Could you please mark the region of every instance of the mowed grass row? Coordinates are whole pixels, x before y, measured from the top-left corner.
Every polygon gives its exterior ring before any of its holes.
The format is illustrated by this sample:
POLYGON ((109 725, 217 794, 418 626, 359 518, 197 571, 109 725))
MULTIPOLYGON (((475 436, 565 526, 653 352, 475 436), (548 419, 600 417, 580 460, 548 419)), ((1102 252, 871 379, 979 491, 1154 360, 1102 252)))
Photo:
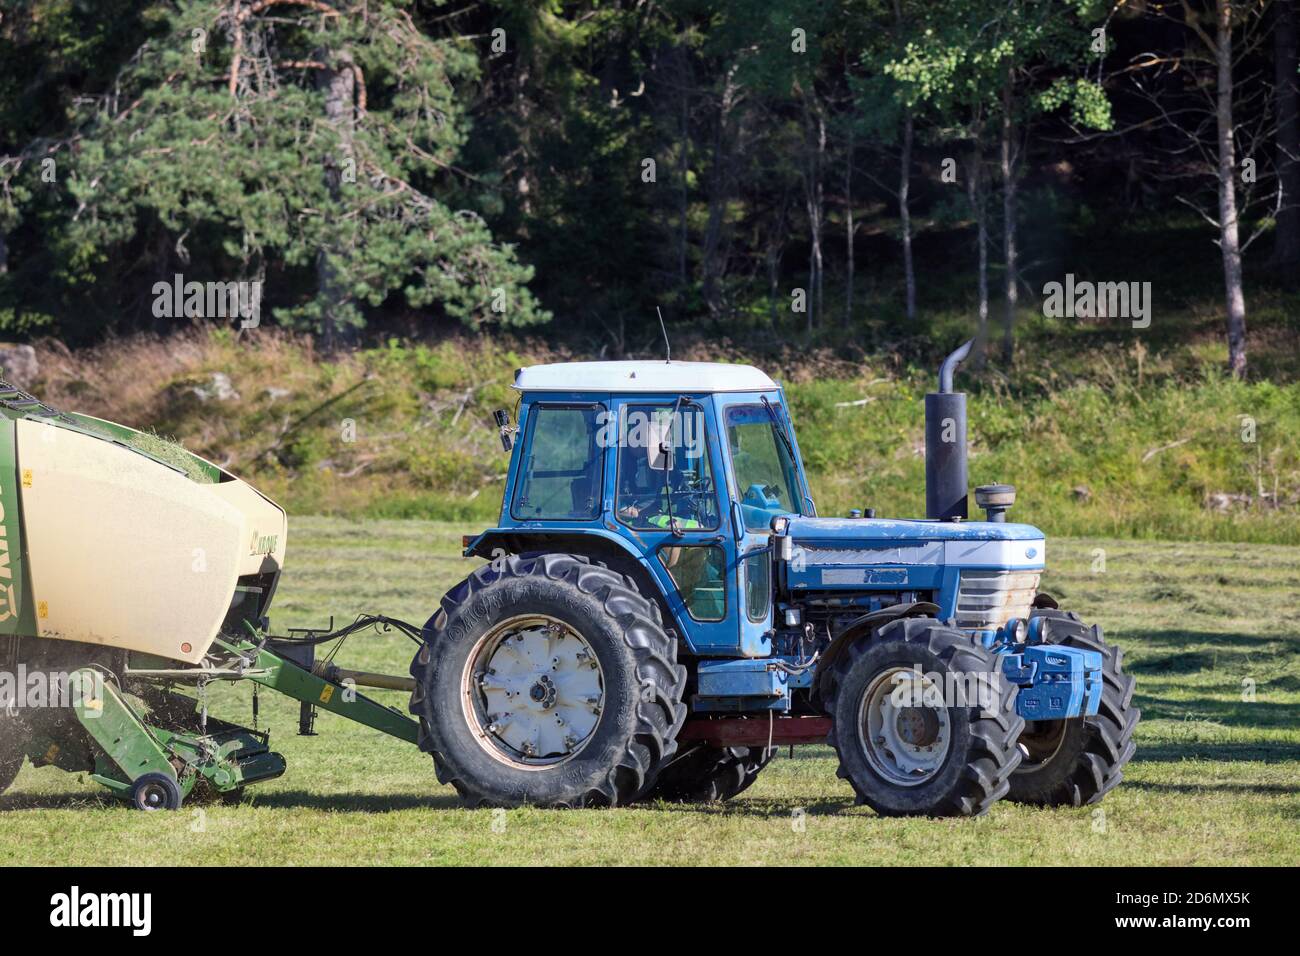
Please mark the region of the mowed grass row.
MULTIPOLYGON (((1289 610, 1300 603, 1300 549, 1280 546, 1064 539, 1049 541, 1045 587, 1123 645, 1145 717, 1138 731, 1139 751, 1122 785, 1097 808, 1036 811, 1003 802, 979 820, 882 819, 855 804, 826 747, 782 752, 749 792, 722 806, 650 804, 629 809, 572 811, 463 809, 450 788, 438 785, 429 759, 414 748, 328 714, 320 715, 315 738, 296 737, 297 704, 263 693, 261 715, 290 764, 286 776, 253 789, 244 805, 190 804, 178 815, 139 814, 116 805, 91 784, 53 770, 26 768, 0 806, 0 862, 8 864, 542 864, 1143 864, 1296 864, 1300 859, 1300 636, 1289 610)), ((459 556, 460 525, 411 521, 363 522, 307 517, 292 521, 288 566, 272 615, 276 628, 337 623, 368 609, 423 624, 444 592, 473 566, 459 556)), ((400 636, 352 637, 337 659, 358 667, 404 673, 415 646, 400 636)), ((251 718, 247 687, 213 690, 214 713, 246 722, 251 718)), ((403 694, 382 695, 404 711, 403 694)))

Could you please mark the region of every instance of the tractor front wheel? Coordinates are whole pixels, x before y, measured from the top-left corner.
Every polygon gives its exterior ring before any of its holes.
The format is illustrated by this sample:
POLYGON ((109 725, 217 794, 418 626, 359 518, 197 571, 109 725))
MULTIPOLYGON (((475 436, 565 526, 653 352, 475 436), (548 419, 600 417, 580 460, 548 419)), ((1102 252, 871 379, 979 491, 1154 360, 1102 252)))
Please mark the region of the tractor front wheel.
POLYGON ((852 643, 837 657, 826 682, 825 704, 834 722, 828 740, 840 759, 839 776, 848 780, 859 800, 883 815, 979 816, 1009 791, 1008 779, 1022 757, 1016 743, 1025 722, 1015 713, 1016 686, 1002 679, 997 658, 967 634, 924 617, 891 621, 868 638, 852 643))
POLYGON ((471 805, 602 806, 627 804, 645 793, 676 750, 676 735, 687 713, 682 698, 687 673, 676 661, 676 645, 662 627, 657 606, 639 594, 627 577, 574 555, 548 554, 528 557, 508 556, 488 563, 447 594, 424 630, 424 643, 410 669, 417 682, 410 709, 420 719, 420 747, 432 754, 439 780, 452 786, 471 805))
POLYGON ((1098 715, 1067 720, 1029 722, 1018 742, 1024 758, 1011 779, 1009 800, 1040 806, 1081 806, 1096 803, 1121 781, 1123 769, 1136 750, 1132 739, 1141 713, 1133 704, 1134 678, 1123 673, 1121 648, 1104 642, 1100 626, 1084 626, 1076 615, 1053 609, 1035 609, 1030 617, 1043 618, 1043 642, 1096 651, 1103 657, 1103 686, 1098 715))

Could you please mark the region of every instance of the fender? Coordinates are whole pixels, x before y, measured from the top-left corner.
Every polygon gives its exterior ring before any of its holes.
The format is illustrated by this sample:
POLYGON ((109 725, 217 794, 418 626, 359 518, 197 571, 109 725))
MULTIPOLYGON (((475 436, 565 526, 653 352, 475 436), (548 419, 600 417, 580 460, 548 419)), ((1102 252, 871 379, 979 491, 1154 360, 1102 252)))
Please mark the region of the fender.
POLYGON ((604 529, 551 527, 530 528, 514 527, 500 527, 487 530, 474 537, 466 537, 463 555, 490 560, 501 552, 520 554, 530 551, 530 538, 537 543, 539 551, 557 550, 555 542, 564 542, 559 549, 570 553, 586 555, 632 577, 644 597, 657 603, 662 615, 665 628, 671 628, 679 639, 686 642, 688 633, 671 609, 665 596, 646 559, 622 536, 604 529))
POLYGON ((851 621, 833 640, 819 661, 812 682, 817 697, 822 697, 822 681, 831 671, 838 657, 849 643, 873 632, 891 621, 908 617, 936 617, 940 612, 940 606, 931 602, 920 601, 907 604, 892 605, 865 614, 851 621))

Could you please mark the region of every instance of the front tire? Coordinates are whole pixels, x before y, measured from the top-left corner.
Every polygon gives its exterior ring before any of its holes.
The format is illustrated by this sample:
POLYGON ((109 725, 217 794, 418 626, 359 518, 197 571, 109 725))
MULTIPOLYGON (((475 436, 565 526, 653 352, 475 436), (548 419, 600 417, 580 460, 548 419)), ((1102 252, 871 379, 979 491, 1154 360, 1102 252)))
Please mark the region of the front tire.
POLYGON ((1018 744, 1025 758, 1012 776, 1009 800, 1037 806, 1083 806, 1097 803, 1122 780, 1122 771, 1137 749, 1132 739, 1141 711, 1132 704, 1135 680, 1122 672, 1122 648, 1105 643, 1100 626, 1087 627, 1073 614, 1053 609, 1035 609, 1030 616, 1043 618, 1043 642, 1099 652, 1103 657, 1101 701, 1097 715, 1069 720, 1029 722, 1018 744))
POLYGON ((451 784, 470 805, 567 807, 623 805, 644 794, 676 751, 676 735, 687 713, 682 698, 687 671, 676 663, 676 645, 663 630, 657 607, 638 593, 628 578, 574 555, 549 554, 529 557, 509 556, 485 564, 443 598, 441 607, 424 627, 424 643, 410 669, 417 682, 410 709, 420 720, 419 746, 432 754, 440 783, 451 784))
POLYGON ((968 635, 924 617, 891 621, 868 638, 852 642, 837 658, 827 681, 826 709, 834 721, 828 740, 840 759, 838 775, 850 782, 859 800, 883 815, 979 816, 1009 791, 1008 779, 1022 757, 1015 744, 1025 721, 1015 713, 1016 686, 1002 679, 997 658, 968 635))

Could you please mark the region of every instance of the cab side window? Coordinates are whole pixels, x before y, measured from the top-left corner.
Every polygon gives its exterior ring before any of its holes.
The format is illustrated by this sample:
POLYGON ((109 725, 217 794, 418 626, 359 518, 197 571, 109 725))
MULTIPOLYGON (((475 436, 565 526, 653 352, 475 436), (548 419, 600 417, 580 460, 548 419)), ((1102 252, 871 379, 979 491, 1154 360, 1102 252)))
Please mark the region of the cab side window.
POLYGON ((599 516, 601 505, 603 468, 603 449, 598 441, 602 406, 564 406, 542 405, 534 406, 529 416, 525 457, 521 464, 512 515, 519 520, 548 519, 588 520, 599 516))
POLYGON ((662 546, 657 554, 673 581, 689 614, 695 620, 707 622, 722 621, 726 616, 725 555, 722 548, 713 545, 662 546))

